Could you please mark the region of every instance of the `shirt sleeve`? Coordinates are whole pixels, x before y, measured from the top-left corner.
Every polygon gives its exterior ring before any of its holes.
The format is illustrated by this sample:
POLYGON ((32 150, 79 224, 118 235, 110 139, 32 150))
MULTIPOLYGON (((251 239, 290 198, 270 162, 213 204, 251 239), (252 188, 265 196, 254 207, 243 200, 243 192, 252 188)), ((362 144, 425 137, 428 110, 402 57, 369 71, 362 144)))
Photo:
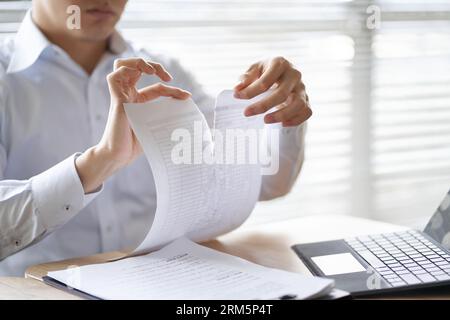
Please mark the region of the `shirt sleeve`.
POLYGON ((265 173, 262 178, 262 183, 261 187, 260 200, 269 200, 283 196, 289 193, 295 183, 300 172, 304 161, 305 145, 305 137, 307 124, 304 123, 295 127, 282 127, 281 124, 267 125, 267 144, 269 159, 267 169, 263 170, 265 173))
MULTIPOLYGON (((78 154, 74 154, 46 171, 27 180, 0 180, 0 260, 42 239, 53 231, 67 222, 91 201, 101 190, 85 196, 84 191, 75 166, 75 160, 78 154)), ((2 168, 4 168, 5 154, 4 149, 0 146, 1 162, 2 168)))

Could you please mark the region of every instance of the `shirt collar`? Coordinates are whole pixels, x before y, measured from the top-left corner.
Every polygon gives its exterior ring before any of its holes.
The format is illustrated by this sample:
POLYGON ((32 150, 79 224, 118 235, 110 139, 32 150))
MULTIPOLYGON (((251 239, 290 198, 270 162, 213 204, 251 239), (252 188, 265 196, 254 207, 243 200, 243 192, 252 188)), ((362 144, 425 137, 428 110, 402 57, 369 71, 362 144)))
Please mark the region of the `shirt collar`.
MULTIPOLYGON (((52 44, 39 29, 33 21, 31 15, 31 10, 28 10, 23 20, 14 40, 14 49, 7 71, 9 73, 19 72, 33 65, 38 59, 44 50, 52 45, 52 44)), ((118 55, 124 53, 128 47, 126 42, 118 31, 114 31, 109 40, 109 50, 114 54, 118 55)))
POLYGON ((45 49, 50 46, 50 43, 34 23, 31 17, 31 11, 29 10, 26 14, 24 19, 22 22, 14 40, 14 49, 7 71, 8 73, 17 72, 25 69, 34 64, 34 63, 45 49))

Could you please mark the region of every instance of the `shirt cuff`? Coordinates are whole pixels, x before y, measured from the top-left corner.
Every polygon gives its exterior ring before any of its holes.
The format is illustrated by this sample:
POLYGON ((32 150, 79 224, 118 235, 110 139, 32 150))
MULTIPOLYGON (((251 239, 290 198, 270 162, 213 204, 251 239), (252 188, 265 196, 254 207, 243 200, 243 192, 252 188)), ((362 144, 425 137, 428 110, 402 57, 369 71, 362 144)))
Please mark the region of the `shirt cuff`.
POLYGON ((30 179, 35 208, 38 216, 47 231, 51 230, 64 224, 73 217, 100 193, 103 188, 93 193, 85 194, 77 171, 75 165, 75 159, 81 154, 77 153, 64 160, 46 171, 30 179))
POLYGON ((307 126, 306 122, 301 124, 293 127, 283 127, 281 123, 277 123, 268 125, 269 131, 269 135, 271 130, 278 130, 279 134, 279 138, 280 150, 283 155, 290 157, 298 157, 299 152, 304 151, 305 145, 305 138, 307 126))

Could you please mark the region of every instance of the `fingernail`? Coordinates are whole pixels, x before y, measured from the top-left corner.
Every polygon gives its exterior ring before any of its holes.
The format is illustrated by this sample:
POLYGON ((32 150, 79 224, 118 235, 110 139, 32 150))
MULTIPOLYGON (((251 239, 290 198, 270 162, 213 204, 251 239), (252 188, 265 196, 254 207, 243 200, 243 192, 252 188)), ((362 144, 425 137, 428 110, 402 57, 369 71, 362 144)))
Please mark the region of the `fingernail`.
POLYGON ((267 123, 271 123, 275 122, 275 118, 274 116, 269 114, 270 115, 266 115, 265 118, 265 122, 267 123))
POLYGON ((251 116, 253 116, 255 113, 253 108, 248 108, 244 111, 244 115, 248 117, 251 116))
POLYGON ((246 99, 247 97, 247 93, 246 95, 245 91, 239 91, 239 95, 238 98, 242 99, 246 99))

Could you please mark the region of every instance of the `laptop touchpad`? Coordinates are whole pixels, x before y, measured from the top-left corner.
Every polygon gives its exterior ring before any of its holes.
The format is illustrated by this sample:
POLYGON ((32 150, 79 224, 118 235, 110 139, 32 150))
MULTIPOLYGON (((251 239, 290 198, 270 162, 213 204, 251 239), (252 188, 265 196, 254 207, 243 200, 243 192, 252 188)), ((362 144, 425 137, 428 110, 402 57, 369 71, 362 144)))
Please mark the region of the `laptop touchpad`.
POLYGON ((336 254, 320 256, 312 257, 312 261, 319 267, 324 274, 328 276, 333 275, 350 273, 359 272, 365 272, 366 270, 362 264, 350 253, 342 253, 340 254, 336 254))

